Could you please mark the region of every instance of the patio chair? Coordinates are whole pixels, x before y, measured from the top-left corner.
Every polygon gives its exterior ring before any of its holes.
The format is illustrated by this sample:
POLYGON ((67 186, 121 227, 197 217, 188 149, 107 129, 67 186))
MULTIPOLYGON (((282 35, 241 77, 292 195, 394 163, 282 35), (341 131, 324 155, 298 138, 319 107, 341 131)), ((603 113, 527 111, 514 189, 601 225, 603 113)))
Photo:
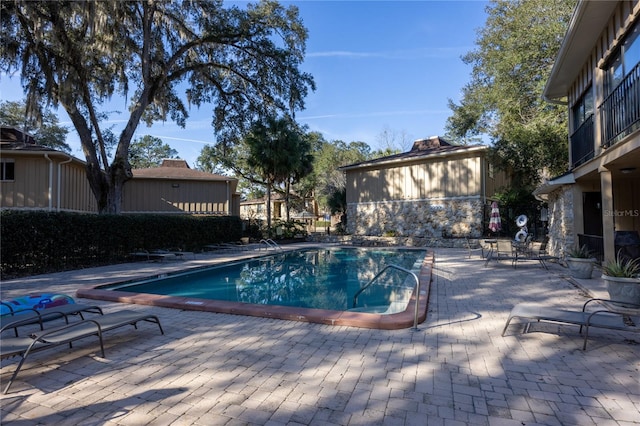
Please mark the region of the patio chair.
POLYGON ((505 260, 511 260, 513 266, 515 267, 516 257, 511 241, 503 239, 498 239, 495 244, 495 249, 491 250, 489 254, 485 263, 485 266, 487 266, 490 260, 494 260, 498 261, 505 260))
POLYGON ((481 242, 476 245, 478 246, 472 246, 471 242, 469 237, 465 237, 465 241, 468 252, 468 258, 471 258, 473 252, 475 251, 479 251, 481 259, 485 257, 484 251, 484 247, 481 242))
POLYGON ((512 241, 512 251, 514 258, 514 267, 518 267, 517 266, 518 261, 529 260, 533 259, 536 257, 533 252, 532 235, 528 234, 524 241, 512 241))
POLYGON ((185 251, 181 249, 170 249, 169 251, 176 255, 177 256, 182 259, 185 259, 186 257, 190 257, 194 259, 195 261, 196 257, 196 253, 191 251, 185 251))
POLYGON ((545 261, 551 261, 560 259, 558 257, 548 254, 547 251, 548 237, 545 237, 536 251, 534 252, 533 259, 538 260, 544 269, 548 271, 548 267, 545 261))
POLYGON ((214 244, 210 244, 206 245, 203 247, 203 251, 219 251, 228 250, 226 249, 228 248, 221 244, 216 243, 214 244))
POLYGON ((145 259, 149 261, 162 261, 166 259, 172 260, 170 259, 176 260, 177 256, 172 253, 164 253, 156 251, 150 251, 142 249, 136 249, 136 251, 129 253, 129 256, 134 259, 138 259, 140 258, 145 259))
POLYGON ((222 243, 221 245, 228 250, 232 252, 238 252, 247 251, 249 250, 248 246, 245 245, 240 242, 231 242, 229 243, 222 243))
POLYGON ((127 325, 131 325, 137 328, 137 323, 142 321, 151 322, 157 324, 162 335, 164 332, 157 316, 133 311, 123 310, 68 324, 62 327, 44 330, 29 337, 20 337, 0 338, 0 359, 10 358, 16 356, 21 358, 15 370, 2 393, 6 394, 14 381, 27 358, 30 354, 47 350, 65 344, 71 345, 75 341, 93 336, 97 336, 100 344, 101 356, 105 358, 103 339, 103 333, 127 325))
POLYGON ((103 315, 102 309, 96 305, 92 305, 71 303, 69 304, 38 310, 34 309, 25 309, 16 311, 12 310, 10 314, 0 316, 0 333, 10 329, 14 329, 15 336, 18 337, 18 327, 35 324, 39 324, 40 330, 44 330, 43 322, 63 318, 68 325, 68 317, 78 315, 84 321, 84 313, 93 313, 103 315))
POLYGON ((532 322, 549 322, 565 324, 580 325, 579 332, 582 333, 583 326, 585 328, 583 350, 586 350, 589 328, 601 328, 625 331, 640 332, 640 305, 603 299, 594 298, 586 301, 580 311, 576 311, 553 308, 535 304, 518 304, 514 306, 510 313, 502 333, 503 337, 513 318, 526 319, 526 324, 522 333, 527 333, 532 322), (597 307, 586 310, 595 302, 599 303, 597 307))
POLYGON ((150 252, 151 256, 156 254, 161 255, 166 255, 166 258, 170 260, 184 260, 186 256, 190 256, 194 259, 196 258, 194 252, 189 252, 183 251, 179 249, 157 249, 159 250, 154 250, 150 252))

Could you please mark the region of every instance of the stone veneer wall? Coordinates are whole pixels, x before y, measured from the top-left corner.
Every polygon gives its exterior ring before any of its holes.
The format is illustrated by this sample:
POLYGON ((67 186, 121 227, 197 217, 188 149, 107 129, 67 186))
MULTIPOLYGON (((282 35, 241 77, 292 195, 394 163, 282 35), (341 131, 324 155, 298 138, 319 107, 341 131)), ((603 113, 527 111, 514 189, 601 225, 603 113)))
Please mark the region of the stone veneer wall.
POLYGON ((473 249, 481 248, 482 239, 476 238, 459 238, 399 237, 364 236, 342 235, 310 234, 307 238, 308 242, 340 244, 364 247, 419 247, 442 248, 457 248, 468 249, 469 245, 473 249))
POLYGON ((483 218, 484 206, 480 197, 430 200, 417 200, 378 202, 351 204, 347 206, 347 232, 352 235, 402 237, 425 239, 468 236, 474 238, 482 237, 483 228, 483 218))
POLYGON ((572 187, 568 186, 564 186, 559 189, 549 194, 548 200, 549 224, 548 230, 549 242, 547 248, 547 252, 555 256, 563 257, 565 252, 571 249, 577 243, 574 239, 574 212, 573 207, 574 203, 572 187))

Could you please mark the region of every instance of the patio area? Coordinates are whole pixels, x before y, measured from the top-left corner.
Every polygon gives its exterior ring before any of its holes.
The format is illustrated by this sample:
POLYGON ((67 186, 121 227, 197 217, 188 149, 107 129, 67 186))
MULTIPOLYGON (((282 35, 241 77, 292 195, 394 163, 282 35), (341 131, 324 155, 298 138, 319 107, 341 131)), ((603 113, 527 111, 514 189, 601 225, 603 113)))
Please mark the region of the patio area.
MULTIPOLYGON (((79 299, 83 302, 99 304, 107 312, 128 308, 158 315, 166 334, 161 336, 153 325, 143 324, 136 330, 125 328, 105 335, 106 360, 99 357, 99 347, 90 339, 74 343, 74 351, 61 347, 62 357, 45 352, 30 356, 8 395, 0 396, 2 425, 54 424, 59 425, 411 425, 567 425, 640 424, 640 344, 635 334, 593 329, 586 352, 576 326, 533 324, 529 333, 521 335, 522 326, 513 324, 503 338, 502 329, 512 306, 523 301, 579 309, 588 297, 607 297, 602 280, 568 280, 566 269, 553 263, 547 272, 536 262, 522 263, 515 271, 508 262, 484 267, 484 260, 461 249, 434 249, 436 258, 426 320, 417 329, 377 330, 135 305, 79 299)), ((219 262, 247 254, 232 253, 224 255, 198 254, 194 260, 158 263, 140 262, 5 281, 0 289, 3 300, 34 290, 74 295, 78 288, 122 278, 128 279, 192 265, 219 262)), ((16 360, 3 360, 0 374, 4 383, 14 370, 16 360)))

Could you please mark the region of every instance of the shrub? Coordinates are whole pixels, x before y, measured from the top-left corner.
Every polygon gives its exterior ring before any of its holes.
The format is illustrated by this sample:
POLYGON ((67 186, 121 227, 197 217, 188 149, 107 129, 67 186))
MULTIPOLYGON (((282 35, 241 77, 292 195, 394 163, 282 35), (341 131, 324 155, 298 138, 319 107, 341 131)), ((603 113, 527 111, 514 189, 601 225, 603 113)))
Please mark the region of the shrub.
POLYGON ((2 253, 0 260, 0 278, 7 278, 96 266, 127 261, 128 254, 138 249, 152 249, 174 248, 197 252, 208 244, 240 240, 242 224, 238 217, 232 217, 149 214, 121 215, 102 215, 62 212, 5 210, 0 213, 0 246, 2 253))
POLYGON ((292 220, 288 221, 280 220, 275 220, 272 226, 276 231, 277 238, 288 239, 294 238, 299 235, 306 237, 308 234, 305 223, 300 221, 292 220))
POLYGON ((570 257, 574 258, 587 259, 592 257, 590 251, 587 246, 588 245, 577 246, 576 244, 576 246, 567 252, 567 256, 570 257))
POLYGON ((619 250, 615 258, 611 261, 605 264, 602 269, 604 275, 623 278, 636 278, 640 273, 640 259, 623 259, 621 255, 621 250, 619 250))

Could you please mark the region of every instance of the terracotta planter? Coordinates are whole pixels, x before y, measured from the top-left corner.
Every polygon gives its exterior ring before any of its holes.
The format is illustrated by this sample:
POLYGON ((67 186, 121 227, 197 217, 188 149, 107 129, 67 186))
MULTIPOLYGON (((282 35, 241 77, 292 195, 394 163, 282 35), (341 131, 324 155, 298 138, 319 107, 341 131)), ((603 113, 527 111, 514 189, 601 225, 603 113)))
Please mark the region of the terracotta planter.
POLYGON ((592 274, 595 259, 591 258, 580 258, 567 257, 565 260, 567 264, 569 270, 572 277, 582 279, 590 279, 592 274))
POLYGON ((640 278, 631 278, 615 277, 604 275, 602 275, 602 279, 606 282, 608 292, 611 300, 640 304, 640 278))

